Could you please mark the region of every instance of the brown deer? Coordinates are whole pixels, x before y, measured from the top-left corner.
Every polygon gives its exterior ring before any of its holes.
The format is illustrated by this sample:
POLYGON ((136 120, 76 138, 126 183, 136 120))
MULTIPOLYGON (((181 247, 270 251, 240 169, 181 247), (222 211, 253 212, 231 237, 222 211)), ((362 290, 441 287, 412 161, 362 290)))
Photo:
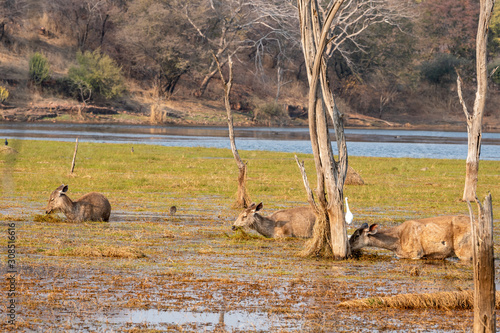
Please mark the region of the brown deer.
POLYGON ((93 192, 86 194, 79 199, 73 202, 66 194, 69 186, 63 184, 51 193, 45 213, 49 214, 56 211, 60 211, 64 213, 69 221, 79 222, 86 221, 109 221, 109 217, 111 212, 111 206, 107 198, 103 195, 97 192, 93 192))
POLYGON ((266 217, 256 213, 261 210, 263 206, 262 202, 257 205, 254 203, 240 214, 235 222, 233 223, 232 230, 242 227, 248 227, 269 238, 292 237, 299 237, 308 238, 312 237, 312 233, 316 217, 311 207, 305 206, 282 210, 277 211, 271 215, 266 217))
POLYGON ((377 224, 372 224, 369 228, 366 222, 358 229, 353 234, 349 239, 349 243, 352 251, 358 250, 364 247, 376 247, 386 249, 394 252, 398 258, 413 259, 444 259, 449 257, 456 256, 462 260, 472 260, 472 246, 470 220, 468 216, 440 216, 436 217, 407 221, 398 226, 379 230, 377 224))

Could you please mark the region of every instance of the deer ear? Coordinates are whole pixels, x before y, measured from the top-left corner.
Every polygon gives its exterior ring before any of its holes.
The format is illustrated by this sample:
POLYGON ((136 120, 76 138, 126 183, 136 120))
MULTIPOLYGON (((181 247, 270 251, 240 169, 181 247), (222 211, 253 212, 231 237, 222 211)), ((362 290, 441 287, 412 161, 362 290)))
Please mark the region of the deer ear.
POLYGON ((262 209, 263 208, 263 204, 264 203, 260 202, 255 209, 255 211, 258 211, 262 209))
POLYGON ((64 185, 64 186, 61 191, 63 193, 67 192, 68 188, 68 185, 64 185))
POLYGON ((368 228, 368 224, 367 223, 363 223, 360 228, 361 229, 367 229, 368 228))
POLYGON ((368 234, 376 234, 378 230, 377 231, 378 224, 372 224, 369 229, 368 234))

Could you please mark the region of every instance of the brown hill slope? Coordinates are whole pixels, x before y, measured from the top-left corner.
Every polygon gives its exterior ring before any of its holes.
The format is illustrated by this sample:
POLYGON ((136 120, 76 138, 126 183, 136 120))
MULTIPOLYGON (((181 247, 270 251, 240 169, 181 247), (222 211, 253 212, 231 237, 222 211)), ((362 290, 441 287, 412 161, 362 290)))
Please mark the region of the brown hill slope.
MULTIPOLYGON (((138 83, 131 80, 127 80, 127 93, 119 99, 111 102, 101 102, 82 110, 81 105, 78 101, 64 96, 54 88, 54 80, 64 77, 69 67, 75 62, 76 47, 71 41, 46 31, 41 31, 39 27, 31 22, 14 27, 8 25, 6 36, 0 45, 0 85, 8 89, 9 97, 0 108, 0 121, 44 121, 125 122, 146 123, 151 121, 151 108, 156 105, 162 114, 162 122, 171 124, 226 125, 226 113, 222 100, 223 93, 221 84, 217 79, 213 79, 205 96, 201 98, 193 96, 192 89, 195 82, 189 75, 182 78, 174 95, 168 100, 164 100, 159 103, 153 98, 150 90, 142 88, 138 83), (35 51, 44 53, 50 63, 53 80, 40 90, 31 87, 28 80, 28 66, 29 58, 35 51)), ((442 91, 424 95, 398 96, 394 109, 384 112, 382 119, 357 113, 342 99, 338 98, 339 107, 346 115, 346 126, 387 127, 465 129, 465 119, 461 107, 457 107, 459 99, 453 100, 453 93, 443 97, 442 91)), ((279 102, 280 112, 266 111, 266 107, 274 102, 274 96, 264 89, 255 89, 248 85, 235 84, 232 95, 235 122, 237 126, 275 125, 280 126, 307 126, 306 96, 307 88, 304 82, 298 81, 283 87, 279 102)), ((500 93, 493 91, 489 97, 489 106, 484 119, 484 130, 500 131, 500 112, 496 107, 500 99, 500 93)))

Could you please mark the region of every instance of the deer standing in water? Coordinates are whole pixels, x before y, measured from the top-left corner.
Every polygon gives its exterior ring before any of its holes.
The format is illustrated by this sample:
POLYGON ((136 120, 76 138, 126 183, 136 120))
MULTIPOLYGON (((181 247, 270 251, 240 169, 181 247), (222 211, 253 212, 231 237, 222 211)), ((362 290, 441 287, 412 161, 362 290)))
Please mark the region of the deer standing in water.
POLYGON ((257 205, 254 203, 240 214, 235 222, 233 223, 232 230, 235 230, 240 227, 248 227, 269 238, 292 237, 298 237, 311 238, 316 217, 311 207, 307 206, 281 210, 277 211, 271 215, 266 217, 258 213, 263 207, 262 202, 257 205))
POLYGON ((407 221, 398 226, 379 230, 377 224, 372 224, 369 228, 367 223, 365 223, 353 233, 349 240, 351 251, 355 251, 365 247, 376 247, 386 249, 394 252, 398 258, 413 259, 444 259, 455 255, 462 260, 472 260, 472 242, 470 220, 468 216, 440 216, 436 217, 407 221))
POLYGON ((103 195, 97 192, 93 192, 86 194, 76 201, 72 201, 66 194, 69 186, 63 184, 51 193, 45 213, 49 214, 56 211, 60 211, 64 213, 69 221, 79 222, 86 221, 109 221, 109 217, 111 212, 111 206, 107 198, 103 195))

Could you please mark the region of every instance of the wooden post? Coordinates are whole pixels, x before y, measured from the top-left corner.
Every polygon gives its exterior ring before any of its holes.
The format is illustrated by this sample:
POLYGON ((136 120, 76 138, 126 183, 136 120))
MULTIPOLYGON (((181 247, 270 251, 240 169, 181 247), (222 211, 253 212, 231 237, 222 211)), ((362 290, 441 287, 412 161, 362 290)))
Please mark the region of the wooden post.
POLYGON ((479 212, 477 222, 474 222, 473 217, 472 210, 469 202, 469 209, 471 216, 471 222, 473 229, 473 245, 474 291, 474 314, 473 333, 492 333, 496 332, 495 297, 495 276, 493 238, 493 221, 492 202, 491 194, 485 197, 484 208, 478 199, 476 199, 479 212))
POLYGON ((74 154, 72 162, 71 169, 70 173, 73 173, 75 165, 77 152, 78 146, 78 138, 76 138, 76 142, 75 147, 74 154))

